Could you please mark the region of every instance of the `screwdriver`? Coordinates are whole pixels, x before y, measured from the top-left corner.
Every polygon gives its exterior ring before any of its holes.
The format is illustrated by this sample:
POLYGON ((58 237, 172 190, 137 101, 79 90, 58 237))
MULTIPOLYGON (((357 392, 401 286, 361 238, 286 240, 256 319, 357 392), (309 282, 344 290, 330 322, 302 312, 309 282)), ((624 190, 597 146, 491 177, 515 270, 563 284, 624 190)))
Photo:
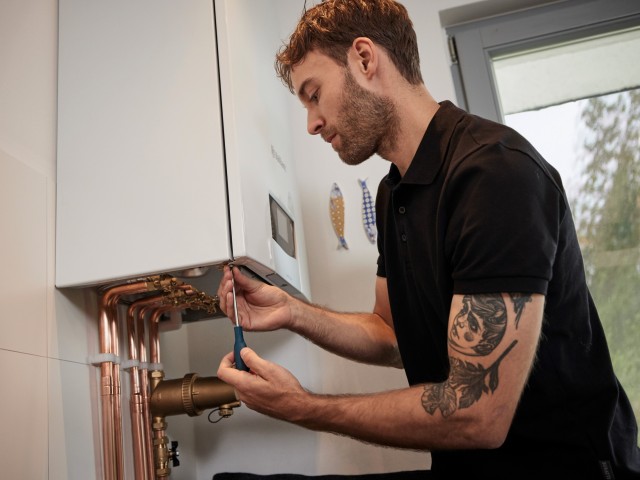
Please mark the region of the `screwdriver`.
POLYGON ((229 265, 232 278, 232 290, 235 322, 234 333, 235 337, 234 346, 234 354, 236 367, 238 370, 249 371, 249 369, 241 358, 240 353, 241 349, 247 346, 243 336, 243 330, 239 322, 236 297, 235 282, 233 272, 233 265, 229 265))

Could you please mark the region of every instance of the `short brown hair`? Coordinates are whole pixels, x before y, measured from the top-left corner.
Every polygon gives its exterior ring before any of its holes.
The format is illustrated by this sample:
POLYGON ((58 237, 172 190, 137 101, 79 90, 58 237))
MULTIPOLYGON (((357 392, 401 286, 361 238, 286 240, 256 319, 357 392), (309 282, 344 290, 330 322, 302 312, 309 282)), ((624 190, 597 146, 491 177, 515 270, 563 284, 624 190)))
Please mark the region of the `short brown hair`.
POLYGON ((346 67, 347 63, 347 51, 356 37, 368 37, 376 44, 384 48, 403 77, 411 84, 423 83, 420 69, 416 35, 407 11, 403 5, 393 0, 325 0, 304 12, 295 30, 289 38, 289 42, 281 47, 276 56, 275 68, 278 76, 289 89, 294 93, 291 77, 291 69, 301 62, 309 51, 316 49, 334 59, 337 63, 346 67))

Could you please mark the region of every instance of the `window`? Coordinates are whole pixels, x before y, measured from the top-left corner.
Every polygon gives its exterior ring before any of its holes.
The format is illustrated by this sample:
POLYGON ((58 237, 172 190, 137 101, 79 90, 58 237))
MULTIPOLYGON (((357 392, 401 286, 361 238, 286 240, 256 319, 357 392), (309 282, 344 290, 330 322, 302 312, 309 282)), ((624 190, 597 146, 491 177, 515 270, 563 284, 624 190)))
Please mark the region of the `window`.
POLYGON ((640 420, 640 358, 637 347, 640 342, 640 2, 633 0, 568 0, 446 28, 452 50, 452 68, 459 105, 472 113, 507 124, 522 133, 561 174, 576 222, 590 288, 603 322, 616 371, 630 398, 636 414, 640 420))

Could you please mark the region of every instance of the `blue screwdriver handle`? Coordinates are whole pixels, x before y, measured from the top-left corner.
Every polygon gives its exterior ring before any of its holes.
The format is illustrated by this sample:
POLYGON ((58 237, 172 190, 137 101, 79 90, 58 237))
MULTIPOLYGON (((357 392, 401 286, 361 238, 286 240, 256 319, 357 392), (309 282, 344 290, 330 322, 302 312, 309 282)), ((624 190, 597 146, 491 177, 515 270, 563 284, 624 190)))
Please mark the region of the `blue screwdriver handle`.
POLYGON ((249 371, 249 369, 241 358, 240 353, 241 349, 247 346, 245 341, 243 337, 243 331, 241 326, 238 325, 234 327, 235 340, 234 345, 234 354, 236 367, 238 370, 249 371))

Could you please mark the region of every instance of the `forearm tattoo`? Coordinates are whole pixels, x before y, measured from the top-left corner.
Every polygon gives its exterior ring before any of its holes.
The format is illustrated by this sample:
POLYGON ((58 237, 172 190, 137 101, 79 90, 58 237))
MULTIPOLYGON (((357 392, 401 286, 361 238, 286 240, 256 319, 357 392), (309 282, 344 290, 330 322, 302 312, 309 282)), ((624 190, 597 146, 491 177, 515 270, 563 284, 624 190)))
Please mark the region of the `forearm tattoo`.
POLYGON ((531 295, 515 293, 511 293, 510 297, 514 304, 514 310, 516 314, 515 323, 516 328, 517 328, 523 311, 526 303, 531 302, 531 295))
MULTIPOLYGON (((450 348, 466 357, 485 357, 500 348, 507 326, 507 307, 501 294, 484 294, 463 296, 463 305, 454 320, 447 338, 450 348)), ((431 415, 439 409, 446 418, 460 408, 467 408, 480 399, 483 394, 493 393, 499 387, 499 365, 517 343, 516 339, 507 346, 493 363, 486 367, 480 363, 456 357, 450 357, 450 371, 448 379, 442 383, 425 385, 422 397, 423 408, 431 415)), ((531 296, 526 294, 510 294, 515 315, 514 325, 517 330, 526 303, 531 302, 531 296)))

